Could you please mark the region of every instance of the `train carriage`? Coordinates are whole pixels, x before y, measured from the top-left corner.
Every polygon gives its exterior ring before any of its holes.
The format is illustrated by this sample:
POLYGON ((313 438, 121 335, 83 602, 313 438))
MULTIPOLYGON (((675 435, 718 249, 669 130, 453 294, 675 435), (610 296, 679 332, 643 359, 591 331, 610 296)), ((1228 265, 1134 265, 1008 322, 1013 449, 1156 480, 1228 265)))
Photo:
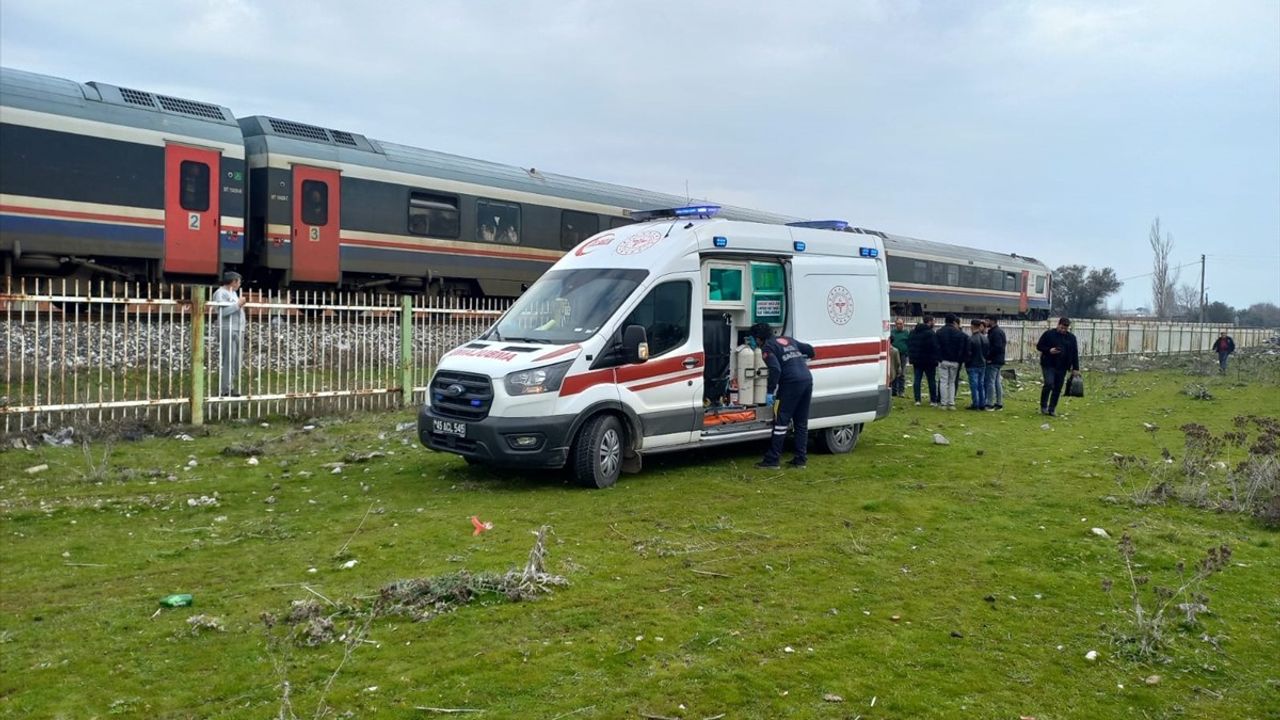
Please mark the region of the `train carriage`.
MULTIPOLYGON (((516 297, 570 248, 598 232, 630 223, 632 211, 687 204, 688 198, 473 159, 369 138, 359 134, 266 116, 238 118, 223 106, 100 83, 81 83, 10 69, 0 69, 0 254, 6 275, 210 281, 228 267, 242 271, 257 287, 381 288, 396 292, 516 297)), ((886 253, 893 311, 905 315, 946 312, 1040 318, 1049 315, 1052 281, 1047 267, 1036 260, 857 228, 845 229, 882 238, 886 253)), ((723 205, 722 218, 783 225, 800 218, 723 205)))
MULTIPOLYGON (((313 283, 362 287, 388 285, 397 290, 496 296, 517 296, 571 247, 600 231, 629 224, 632 210, 688 202, 683 198, 462 157, 368 138, 359 134, 270 117, 241 118, 251 177, 250 261, 287 284, 313 283)), ((723 215, 741 220, 775 221, 783 216, 727 206, 723 215)))
POLYGON ((95 277, 212 279, 224 266, 243 263, 244 146, 238 125, 227 107, 101 83, 81 83, 5 68, 0 69, 0 251, 7 273, 95 277))
POLYGON ((1042 319, 1049 316, 1051 302, 1050 269, 1038 260, 1013 254, 1004 254, 863 229, 855 227, 854 232, 876 235, 884 241, 890 285, 891 304, 895 314, 913 316, 952 313, 970 317, 988 315, 1042 319))

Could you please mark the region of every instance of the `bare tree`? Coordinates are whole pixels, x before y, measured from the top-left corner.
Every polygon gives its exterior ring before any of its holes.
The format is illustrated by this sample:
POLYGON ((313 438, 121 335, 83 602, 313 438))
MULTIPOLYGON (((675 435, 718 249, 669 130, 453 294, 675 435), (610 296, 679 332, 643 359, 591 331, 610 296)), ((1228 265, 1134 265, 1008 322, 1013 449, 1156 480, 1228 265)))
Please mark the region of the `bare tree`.
POLYGON ((1172 313, 1180 316, 1193 318, 1198 317, 1201 299, 1199 289, 1190 284, 1183 283, 1174 290, 1174 306, 1172 313))
POLYGON ((1176 268, 1171 268, 1169 262, 1174 243, 1171 233, 1165 232, 1162 239, 1159 217, 1154 220, 1150 230, 1149 241, 1153 251, 1152 294, 1152 309, 1155 316, 1162 319, 1170 316, 1175 308, 1175 293, 1174 289, 1177 284, 1179 274, 1176 268))

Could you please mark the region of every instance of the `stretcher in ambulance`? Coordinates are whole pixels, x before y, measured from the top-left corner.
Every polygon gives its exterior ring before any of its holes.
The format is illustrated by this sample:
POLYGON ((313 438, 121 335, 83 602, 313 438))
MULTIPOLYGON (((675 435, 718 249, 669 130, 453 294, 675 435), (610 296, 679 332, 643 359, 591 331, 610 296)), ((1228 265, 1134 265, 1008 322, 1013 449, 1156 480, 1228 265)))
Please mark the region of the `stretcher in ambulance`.
POLYGON ((816 356, 810 363, 814 386, 809 427, 819 447, 835 454, 852 450, 865 423, 888 415, 888 284, 882 247, 877 237, 843 232, 840 221, 772 225, 715 219, 713 205, 635 213, 636 224, 599 233, 572 249, 523 294, 487 332, 444 355, 434 374, 418 421, 419 441, 433 450, 459 454, 472 464, 529 468, 567 468, 582 485, 599 488, 614 485, 621 472, 639 472, 643 455, 770 438, 773 414, 764 403, 768 371, 747 335, 751 324, 762 322, 815 346, 816 356))

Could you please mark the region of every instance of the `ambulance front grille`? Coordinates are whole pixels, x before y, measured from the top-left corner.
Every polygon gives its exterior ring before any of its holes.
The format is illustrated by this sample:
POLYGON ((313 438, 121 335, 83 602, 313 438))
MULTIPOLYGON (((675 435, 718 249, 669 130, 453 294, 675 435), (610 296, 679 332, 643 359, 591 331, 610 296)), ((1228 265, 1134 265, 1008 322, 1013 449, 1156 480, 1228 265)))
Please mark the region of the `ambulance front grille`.
POLYGON ((494 395, 490 378, 483 375, 449 371, 439 371, 433 378, 430 389, 431 406, 439 415, 466 420, 481 420, 488 416, 494 395))

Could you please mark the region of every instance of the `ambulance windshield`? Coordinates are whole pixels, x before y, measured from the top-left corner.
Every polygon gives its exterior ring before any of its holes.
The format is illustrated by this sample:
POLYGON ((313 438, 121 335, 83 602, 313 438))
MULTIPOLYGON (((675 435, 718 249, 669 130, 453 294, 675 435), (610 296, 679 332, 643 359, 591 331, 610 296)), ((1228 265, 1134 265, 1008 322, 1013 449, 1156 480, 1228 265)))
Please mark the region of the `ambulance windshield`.
POLYGON ((641 269, 594 269, 554 270, 546 273, 519 298, 485 338, 498 341, 519 341, 558 344, 567 344, 582 341, 597 333, 623 302, 647 276, 648 271, 641 269))

